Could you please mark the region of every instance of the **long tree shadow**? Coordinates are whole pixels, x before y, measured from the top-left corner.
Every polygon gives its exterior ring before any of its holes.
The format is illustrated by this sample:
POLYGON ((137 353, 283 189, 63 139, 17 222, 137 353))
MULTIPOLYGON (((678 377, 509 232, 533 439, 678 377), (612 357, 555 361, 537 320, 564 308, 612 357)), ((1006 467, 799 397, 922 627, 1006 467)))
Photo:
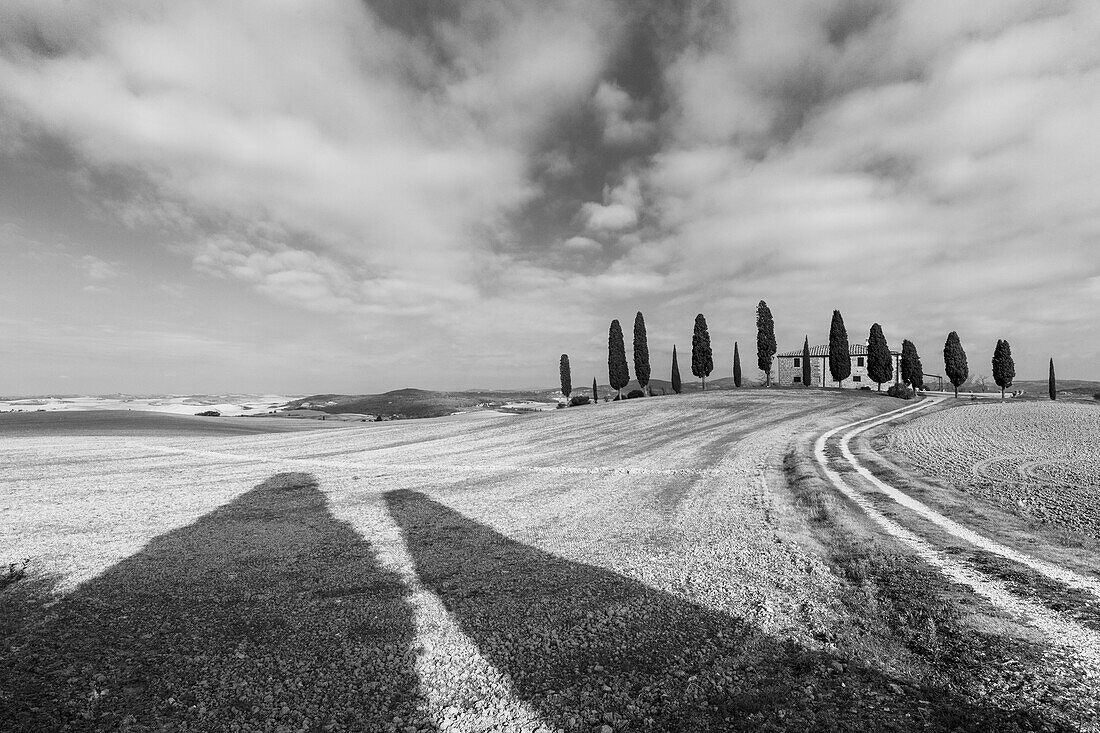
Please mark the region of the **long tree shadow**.
POLYGON ((695 731, 702 730, 1009 730, 1030 729, 1039 722, 1032 711, 997 709, 930 684, 900 688, 899 681, 863 664, 772 637, 737 618, 692 603, 605 569, 567 560, 513 540, 417 492, 404 490, 386 494, 389 511, 402 530, 420 579, 443 603, 488 661, 510 677, 514 690, 551 724, 569 730, 596 730, 607 724, 615 730, 695 731))
POLYGON ((326 498, 310 474, 279 474, 186 527, 156 537, 144 548, 46 609, 43 617, 25 622, 0 647, 0 729, 7 731, 92 730, 386 730, 389 725, 432 727, 419 711, 418 678, 413 665, 414 625, 406 587, 398 575, 381 568, 369 543, 328 511, 326 498))

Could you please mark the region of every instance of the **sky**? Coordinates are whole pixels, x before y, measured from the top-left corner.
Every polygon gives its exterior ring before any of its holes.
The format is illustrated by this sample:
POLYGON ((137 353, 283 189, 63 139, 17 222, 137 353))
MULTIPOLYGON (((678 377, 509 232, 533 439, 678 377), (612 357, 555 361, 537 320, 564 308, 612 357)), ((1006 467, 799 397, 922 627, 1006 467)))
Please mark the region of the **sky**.
POLYGON ((4 0, 0 19, 0 394, 201 392, 364 393, 410 386, 437 389, 554 387, 560 353, 570 354, 574 385, 607 380, 607 326, 619 318, 629 343, 635 312, 645 313, 654 377, 667 378, 672 347, 687 355, 696 313, 705 313, 715 353, 713 378, 730 375, 735 340, 748 376, 755 376, 755 309, 762 298, 774 313, 780 352, 826 341, 832 310, 841 310, 852 341, 880 322, 892 347, 913 339, 928 373, 941 373, 946 333, 958 331, 973 373, 988 375, 996 340, 1009 339, 1020 379, 1045 377, 1049 357, 1063 377, 1100 380, 1100 3, 1032 0, 740 0, 670 3, 657 0, 297 0, 246 0, 230 3, 142 0, 4 0))

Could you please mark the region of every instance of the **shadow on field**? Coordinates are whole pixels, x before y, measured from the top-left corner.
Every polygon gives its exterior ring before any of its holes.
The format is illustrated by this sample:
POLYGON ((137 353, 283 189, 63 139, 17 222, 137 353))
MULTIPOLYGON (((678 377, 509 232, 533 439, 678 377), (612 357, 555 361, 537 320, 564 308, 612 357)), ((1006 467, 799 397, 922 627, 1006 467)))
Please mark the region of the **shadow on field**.
POLYGON ((488 661, 510 677, 517 695, 529 703, 550 725, 568 730, 595 730, 606 724, 617 730, 695 731, 700 730, 1028 730, 1038 723, 1022 711, 999 710, 933 685, 904 688, 876 669, 771 637, 737 618, 699 606, 605 569, 567 560, 512 540, 418 492, 403 490, 386 494, 390 513, 401 528, 422 583, 443 600, 445 606, 488 661))
MULTIPOLYGON (((380 567, 370 544, 347 524, 332 517, 325 497, 310 474, 281 473, 190 525, 155 538, 140 551, 6 633, 0 645, 0 731, 89 730, 229 730, 239 723, 254 730, 316 730, 335 722, 338 730, 382 730, 399 715, 402 727, 420 723, 418 681, 413 665, 414 620, 400 577, 380 567)), ((19 620, 9 604, 5 618, 19 620)))

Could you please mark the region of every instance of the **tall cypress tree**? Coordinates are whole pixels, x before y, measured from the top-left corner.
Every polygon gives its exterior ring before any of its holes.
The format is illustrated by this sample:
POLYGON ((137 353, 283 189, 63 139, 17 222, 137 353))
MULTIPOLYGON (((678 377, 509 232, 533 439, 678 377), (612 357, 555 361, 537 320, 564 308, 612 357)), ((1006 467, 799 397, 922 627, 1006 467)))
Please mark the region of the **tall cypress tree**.
POLYGON ((559 369, 560 376, 561 390, 564 397, 568 399, 571 392, 571 373, 569 359, 567 354, 561 354, 559 369))
POLYGON ((593 378, 592 386, 591 391, 592 389, 592 400, 593 404, 598 404, 598 395, 596 379, 593 378))
POLYGON ((777 346, 774 331, 774 323, 771 311, 765 301, 761 300, 757 307, 757 346, 758 368, 765 373, 765 386, 770 387, 770 383, 772 359, 777 351, 777 346))
POLYGON ((804 339, 804 344, 801 362, 801 375, 803 386, 809 387, 812 376, 811 377, 810 354, 810 349, 808 343, 808 335, 806 335, 804 339))
POLYGON ((881 384, 889 381, 893 378, 892 357, 880 324, 876 323, 871 326, 868 341, 867 369, 869 377, 877 384, 877 388, 881 393, 881 384))
POLYGON ((969 375, 967 357, 959 339, 957 332, 953 331, 949 333, 945 343, 944 352, 945 372, 954 388, 954 396, 958 398, 958 387, 965 382, 969 375))
POLYGON ((616 318, 611 323, 609 330, 608 345, 609 354, 608 358, 609 378, 611 388, 617 390, 617 396, 621 399, 621 391, 629 382, 629 372, 625 352, 625 347, 623 335, 619 322, 616 318))
POLYGON ((841 382, 851 375, 851 362, 850 349, 846 330, 840 310, 834 310, 831 322, 829 341, 829 360, 830 374, 839 387, 841 382))
POLYGON ((676 347, 674 344, 672 359, 671 376, 671 387, 675 394, 680 394, 682 390, 682 385, 680 373, 678 366, 676 347))
POLYGON ((1048 384, 1048 392, 1051 400, 1056 400, 1057 397, 1055 371, 1053 361, 1051 357, 1049 365, 1048 384))
POLYGON ((903 340, 900 368, 900 375, 903 381, 911 386, 915 390, 923 388, 923 367, 918 353, 914 344, 909 339, 903 340))
POLYGON ((995 382, 1001 389, 1001 399, 1003 403, 1005 389, 1012 386, 1015 375, 1014 364, 1009 341, 998 339, 992 359, 992 372, 995 382))
POLYGON ((705 379, 713 371, 713 357, 708 328, 704 315, 700 313, 696 316, 692 344, 692 374, 701 378, 703 391, 705 389, 705 379))
POLYGON ((635 373, 636 378, 642 390, 649 396, 649 384, 651 373, 646 328, 643 315, 639 310, 636 315, 634 327, 633 353, 635 373))
POLYGON ((742 372, 737 342, 735 340, 733 359, 733 378, 735 387, 740 388, 742 384, 742 372))

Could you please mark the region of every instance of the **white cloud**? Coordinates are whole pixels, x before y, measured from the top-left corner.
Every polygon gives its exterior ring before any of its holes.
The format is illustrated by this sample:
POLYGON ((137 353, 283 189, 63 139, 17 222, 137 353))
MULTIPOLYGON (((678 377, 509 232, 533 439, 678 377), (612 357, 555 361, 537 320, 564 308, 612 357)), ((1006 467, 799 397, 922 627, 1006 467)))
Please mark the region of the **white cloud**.
POLYGON ((614 146, 638 145, 648 142, 656 134, 656 123, 646 118, 645 106, 631 98, 627 92, 614 83, 603 81, 598 86, 593 96, 593 104, 603 126, 603 141, 614 146))
MULTIPOLYGON (((536 5, 518 2, 468 2, 454 20, 438 19, 439 45, 455 64, 440 67, 429 48, 380 23, 363 5, 341 1, 230 4, 116 2, 106 5, 45 1, 10 5, 0 11, 10 51, 0 55, 0 97, 6 112, 1 116, 64 138, 95 169, 141 175, 153 184, 157 204, 144 188, 140 215, 124 204, 117 208, 129 223, 176 226, 199 217, 239 227, 254 221, 272 221, 393 280, 421 283, 424 295, 448 290, 455 279, 470 281, 473 258, 485 235, 536 192, 528 178, 528 159, 561 109, 584 103, 602 67, 606 50, 597 39, 611 36, 606 3, 568 0, 536 5), (20 45, 32 27, 56 52, 37 56, 20 45)), ((339 304, 305 279, 280 278, 304 300, 313 292, 326 310, 339 304)))
POLYGON ((112 279, 118 276, 118 272, 117 265, 112 264, 92 255, 85 255, 77 261, 79 266, 85 273, 88 279, 95 282, 99 282, 112 279))
POLYGON ((639 178, 635 175, 629 175, 618 185, 614 187, 607 186, 604 190, 604 203, 587 202, 583 204, 580 213, 586 229, 591 232, 619 232, 636 227, 639 222, 639 211, 643 203, 639 178))
POLYGON ((585 250, 598 250, 602 248, 601 243, 591 238, 580 236, 576 236, 566 239, 563 244, 567 249, 584 251, 585 250))
MULTIPOLYGON (((979 342, 1024 333, 1039 339, 1073 341, 1076 318, 1051 321, 1049 300, 1082 298, 1083 287, 1066 287, 1100 273, 1093 251, 1100 226, 1100 202, 1089 190, 1100 171, 1100 148, 1082 143, 1100 115, 1100 9, 1087 3, 1003 4, 902 3, 853 27, 841 44, 829 35, 839 3, 747 3, 741 3, 729 36, 685 50, 669 67, 671 139, 643 175, 649 203, 682 252, 680 272, 702 299, 718 291, 721 278, 776 304, 794 306, 792 334, 816 323, 824 332, 831 307, 850 308, 854 325, 895 316, 918 338, 942 342, 941 330, 972 328, 979 342)), ((1076 311, 1087 311, 1087 300, 1077 300, 1076 311)))
MULTIPOLYGON (((646 309, 654 340, 685 340, 695 312, 713 313, 714 340, 750 337, 755 302, 768 299, 783 338, 823 340, 832 308, 841 307, 854 334, 876 321, 897 324, 933 356, 947 330, 957 329, 978 347, 999 337, 1032 339, 1035 354, 1082 341, 1097 300, 1100 146, 1089 144, 1100 116, 1100 4, 1080 2, 909 0, 731 0, 682 38, 653 50, 661 65, 651 98, 633 98, 612 79, 624 28, 604 0, 472 0, 432 19, 431 31, 414 37, 382 24, 367 5, 336 1, 222 4, 13 0, 0 5, 0 151, 19 157, 40 137, 68 144, 87 173, 81 190, 138 231, 163 230, 165 242, 188 242, 188 260, 204 275, 316 313, 343 314, 367 331, 372 352, 427 364, 429 352, 512 353, 528 384, 543 381, 531 363, 549 363, 549 382, 569 338, 599 351, 608 319, 646 309), (611 182, 597 202, 574 198, 600 180, 611 182), (125 194, 99 183, 103 176, 129 184, 125 194)), ((83 269, 87 286, 103 287, 111 271, 140 271, 106 247, 83 269)), ((1100 357, 1094 345, 1077 357, 1083 366, 1100 357)), ((1027 346, 1013 341, 1026 374, 1027 346)), ((598 352, 584 368, 599 369, 598 352)))

